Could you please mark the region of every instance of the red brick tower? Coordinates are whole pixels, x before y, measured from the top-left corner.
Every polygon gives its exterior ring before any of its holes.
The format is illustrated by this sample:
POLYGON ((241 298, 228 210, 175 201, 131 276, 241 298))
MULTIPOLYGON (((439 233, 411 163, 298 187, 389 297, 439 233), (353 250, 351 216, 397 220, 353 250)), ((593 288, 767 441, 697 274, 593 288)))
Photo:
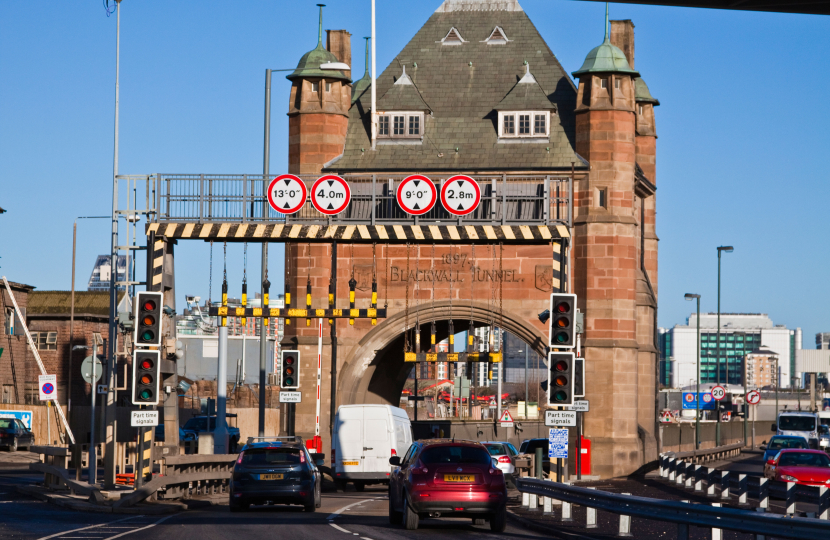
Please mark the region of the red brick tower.
POLYGON ((593 408, 605 411, 604 416, 585 417, 585 430, 594 447, 594 470, 604 477, 630 473, 631 463, 643 462, 644 445, 638 433, 639 407, 639 362, 637 290, 639 237, 638 218, 635 214, 636 136, 634 79, 640 75, 629 66, 624 53, 612 44, 606 27, 605 41, 589 53, 582 67, 572 74, 579 79, 576 112, 576 151, 591 163, 590 177, 575 184, 574 243, 574 287, 586 316, 585 344, 587 395, 593 408))
POLYGON ((343 31, 329 31, 328 38, 330 49, 335 48, 342 58, 338 58, 332 50, 327 50, 323 47, 321 7, 317 47, 303 56, 294 72, 286 77, 292 81, 289 106, 289 172, 295 174, 318 174, 324 164, 341 154, 343 150, 348 122, 348 114, 351 103, 351 82, 349 76, 342 71, 322 68, 325 64, 351 60, 350 33, 343 31))

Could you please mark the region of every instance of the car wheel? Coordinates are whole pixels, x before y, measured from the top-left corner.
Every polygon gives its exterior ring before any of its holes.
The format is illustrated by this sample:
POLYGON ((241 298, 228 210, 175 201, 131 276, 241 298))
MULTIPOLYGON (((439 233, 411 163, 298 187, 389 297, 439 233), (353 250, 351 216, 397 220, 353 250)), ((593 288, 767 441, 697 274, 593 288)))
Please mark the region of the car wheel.
POLYGON ((365 489, 365 483, 363 482, 356 482, 355 481, 354 486, 357 492, 363 492, 365 489))
POLYGON ((395 510, 393 502, 391 492, 389 495, 389 500, 388 511, 390 524, 395 525, 400 525, 403 520, 403 513, 399 511, 395 510))
POLYGON ((496 532, 502 532, 506 529, 507 515, 506 509, 506 505, 503 505, 491 516, 490 521, 490 525, 491 531, 496 532))
POLYGON ((315 507, 319 509, 322 505, 321 488, 321 483, 318 482, 315 489, 315 507))
POLYGON ((406 501, 405 504, 405 521, 404 525, 406 530, 417 530, 419 525, 419 516, 406 501))
POLYGON ((486 524, 486 519, 484 518, 472 518, 472 522, 474 526, 475 525, 482 526, 486 524))

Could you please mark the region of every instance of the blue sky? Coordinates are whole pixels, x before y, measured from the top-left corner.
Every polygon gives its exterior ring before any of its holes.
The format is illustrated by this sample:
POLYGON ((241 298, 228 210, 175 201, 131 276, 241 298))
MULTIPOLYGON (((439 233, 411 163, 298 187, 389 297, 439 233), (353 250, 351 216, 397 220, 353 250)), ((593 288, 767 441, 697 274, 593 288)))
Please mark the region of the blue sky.
MULTIPOLYGON (((825 127, 830 111, 826 52, 830 47, 830 17, 611 4, 611 19, 632 19, 636 26, 636 66, 663 105, 657 109, 658 151, 659 318, 662 327, 684 322, 694 305, 682 299, 685 292, 701 293, 703 311, 716 309, 717 245, 732 244, 736 252, 723 256, 723 311, 768 313, 775 323, 804 329, 804 346, 812 349, 814 333, 830 329, 827 291, 822 277, 830 257, 821 240, 827 237, 826 203, 830 199, 825 160, 830 136, 825 127)), ((6 0, 0 2, 0 208, 0 273, 45 290, 70 288, 72 224, 75 217, 108 214, 111 207, 115 18, 106 16, 101 1, 33 2, 6 0)), ((220 0, 184 2, 124 0, 122 16, 120 172, 261 173, 264 70, 292 67, 316 42, 317 9, 314 1, 293 2, 220 0)), ((568 72, 578 69, 588 51, 602 41, 603 3, 556 0, 521 0, 521 4, 568 72)), ((440 1, 398 2, 378 0, 378 69, 382 70, 428 18, 440 1)), ((370 34, 369 1, 330 0, 325 12, 324 28, 345 28, 353 34, 353 71, 356 79, 364 72, 362 36, 370 34)), ((208 245, 182 242, 177 248, 178 293, 208 296, 208 245)), ((109 252, 108 220, 81 220, 78 227, 77 288, 84 290, 96 255, 109 252)), ((274 76, 271 173, 287 171, 287 80, 274 76)), ((231 294, 239 294, 242 246, 229 246, 231 294)), ((259 280, 258 246, 252 246, 248 273, 253 283, 259 280)), ((273 247, 269 272, 281 273, 283 263, 273 247)))

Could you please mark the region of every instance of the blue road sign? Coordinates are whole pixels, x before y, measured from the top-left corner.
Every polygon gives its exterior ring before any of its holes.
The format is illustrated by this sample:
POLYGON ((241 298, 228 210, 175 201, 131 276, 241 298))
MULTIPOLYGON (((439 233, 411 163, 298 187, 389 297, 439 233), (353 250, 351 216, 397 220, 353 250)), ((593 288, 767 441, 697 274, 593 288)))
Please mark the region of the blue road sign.
POLYGON ((15 418, 21 420, 27 428, 32 429, 32 419, 33 415, 32 411, 20 411, 0 410, 0 418, 15 418))
MULTIPOLYGON (((715 401, 710 392, 700 392, 700 410, 715 410, 715 401)), ((691 392, 683 392, 682 409, 697 409, 695 398, 695 393, 691 392)))
POLYGON ((549 458, 553 459, 556 458, 568 458, 568 429, 561 429, 551 428, 549 431, 549 458))

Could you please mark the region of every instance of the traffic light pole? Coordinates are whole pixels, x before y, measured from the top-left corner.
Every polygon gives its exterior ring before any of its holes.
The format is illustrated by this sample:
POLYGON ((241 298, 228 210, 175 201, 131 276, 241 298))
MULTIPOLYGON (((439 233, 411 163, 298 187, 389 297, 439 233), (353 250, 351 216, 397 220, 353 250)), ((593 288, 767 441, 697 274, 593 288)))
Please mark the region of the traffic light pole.
POLYGON ((227 326, 220 326, 218 330, 218 362, 217 385, 217 410, 216 427, 214 433, 214 454, 228 454, 228 431, 226 421, 227 387, 227 359, 228 337, 228 330, 227 326))

